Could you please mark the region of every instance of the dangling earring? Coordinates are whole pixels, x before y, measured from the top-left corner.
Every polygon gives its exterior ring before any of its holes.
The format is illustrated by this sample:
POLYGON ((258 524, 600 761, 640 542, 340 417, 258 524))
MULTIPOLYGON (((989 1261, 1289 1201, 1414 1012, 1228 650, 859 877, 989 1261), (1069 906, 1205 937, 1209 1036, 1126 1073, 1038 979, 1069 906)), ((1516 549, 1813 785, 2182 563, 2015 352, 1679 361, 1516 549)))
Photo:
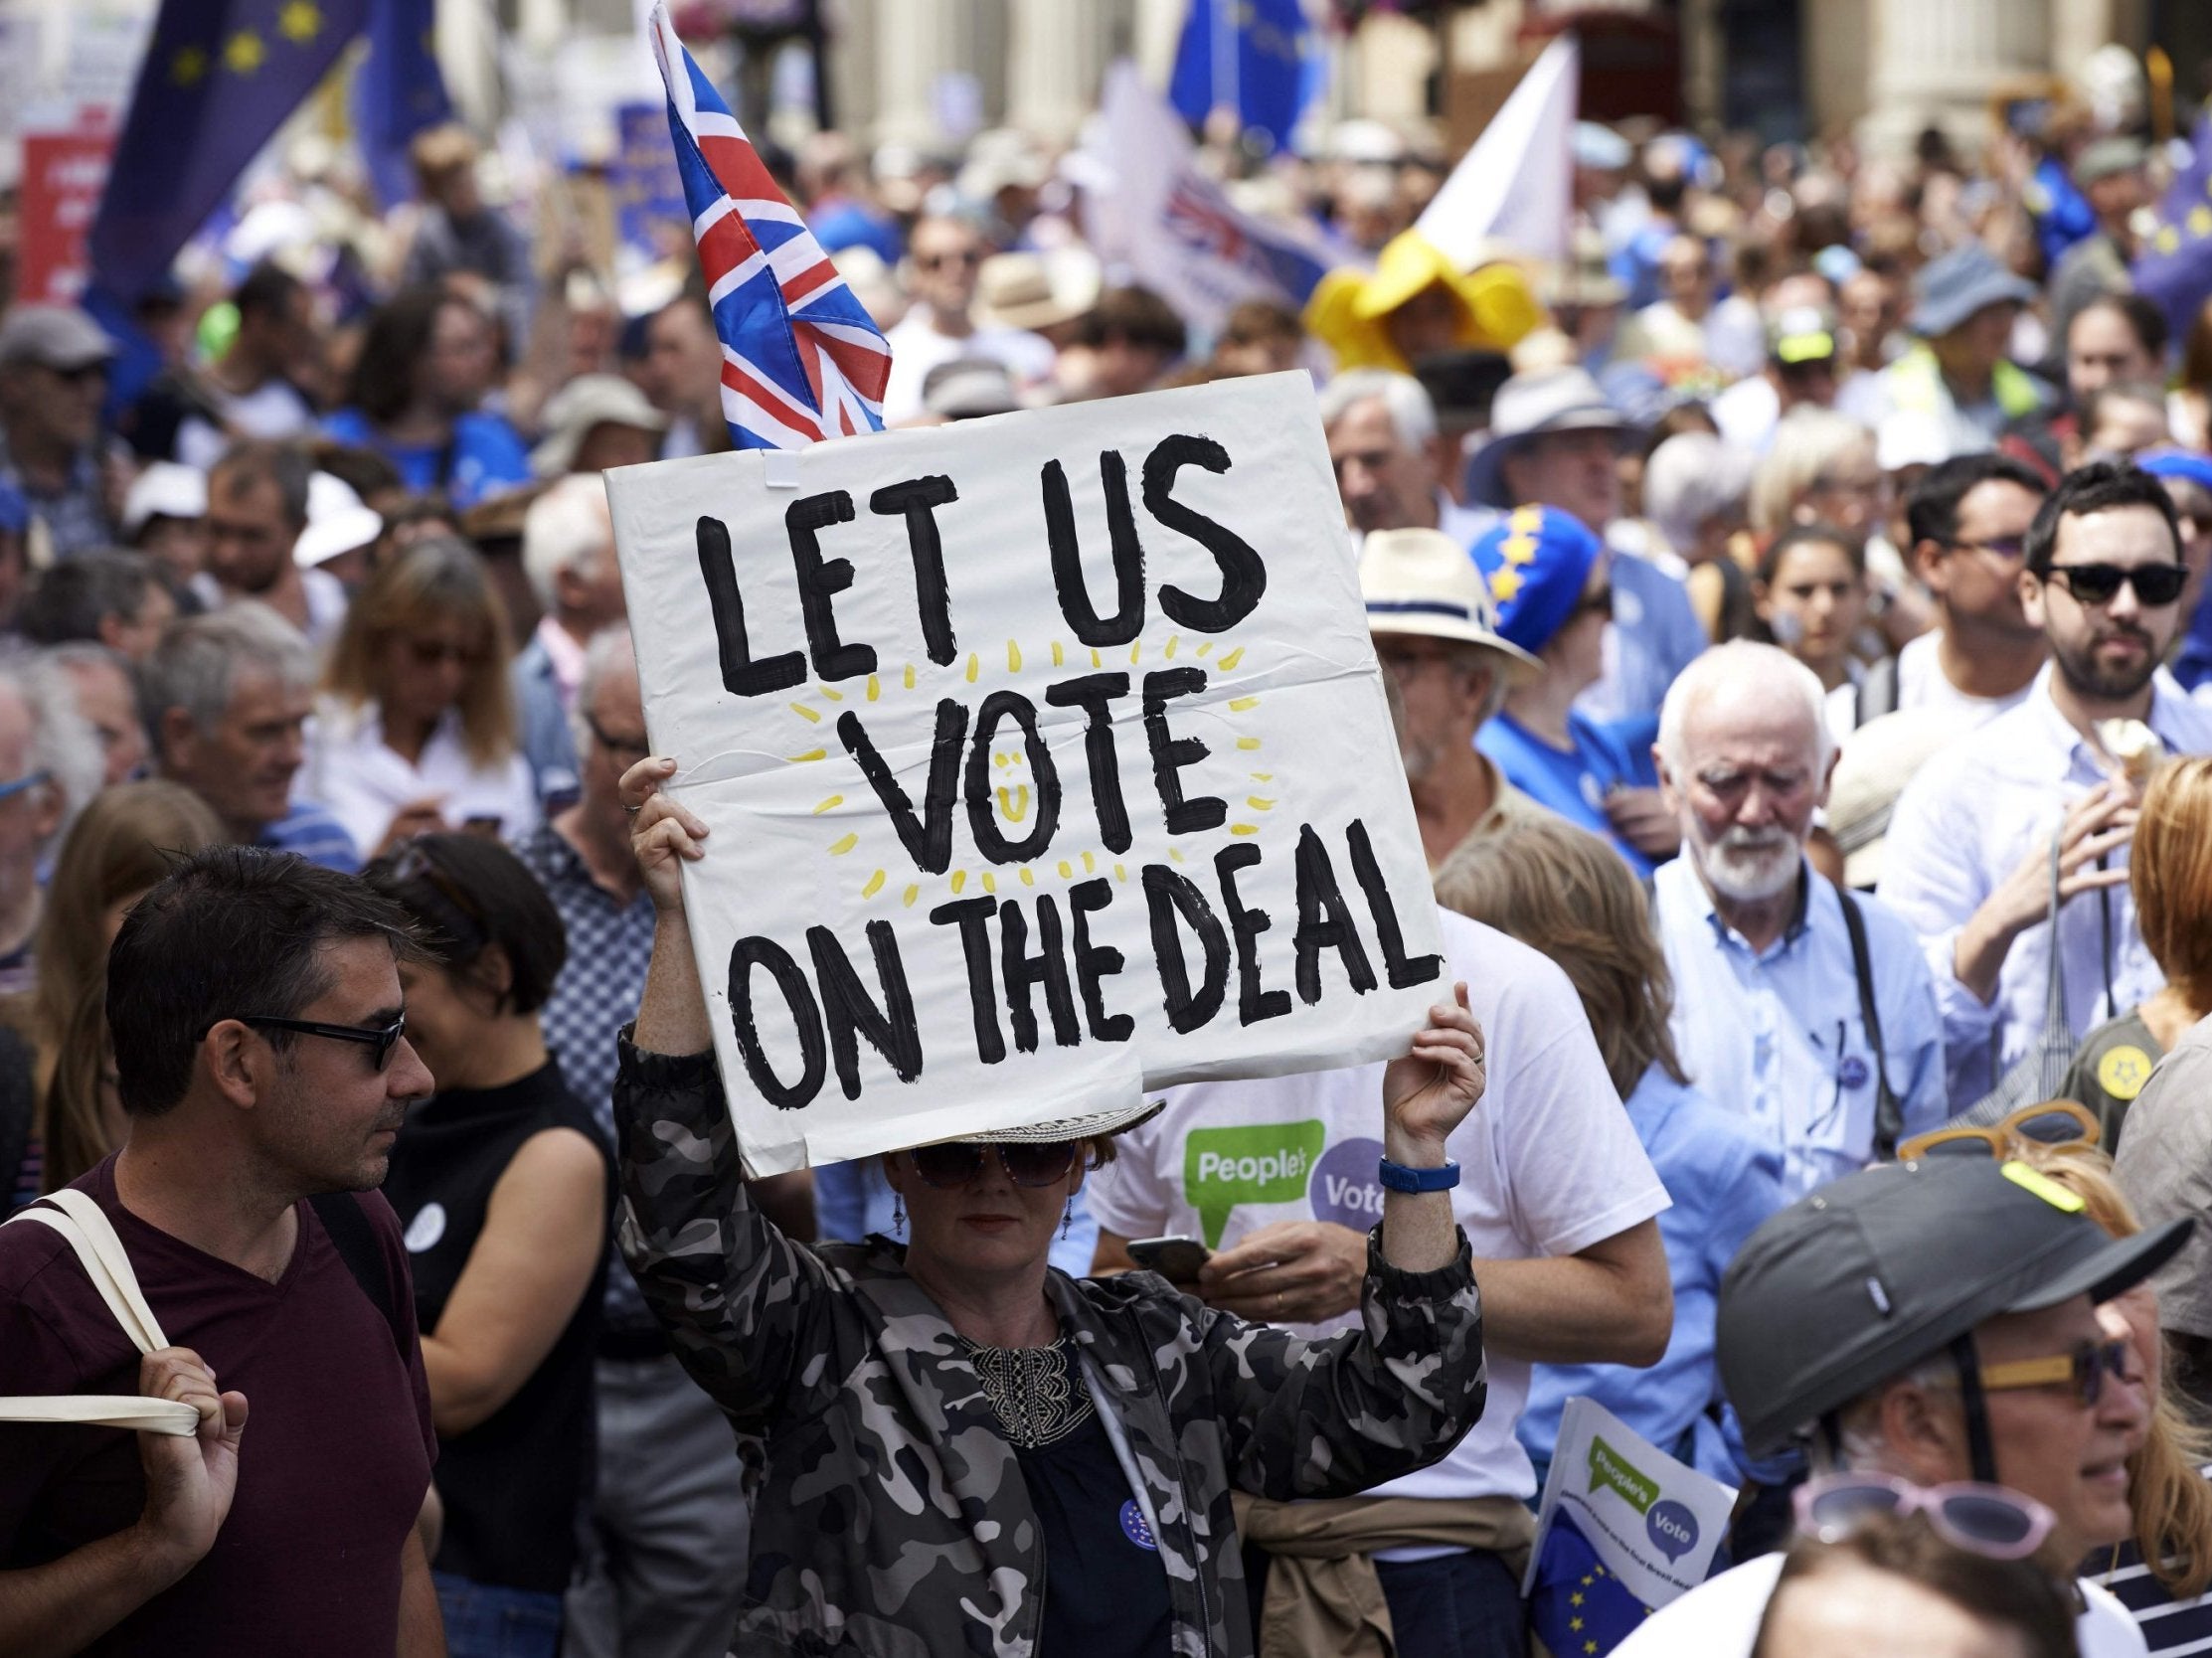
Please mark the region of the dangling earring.
POLYGON ((893 1222, 895 1232, 905 1229, 906 1217, 903 1202, 903 1194, 895 1194, 893 1222))
POLYGON ((1073 1200, 1071 1196, 1064 1212, 1063 1224, 1060 1230, 1060 1238, 1065 1241, 1069 1236, 1072 1223, 1073 1200))

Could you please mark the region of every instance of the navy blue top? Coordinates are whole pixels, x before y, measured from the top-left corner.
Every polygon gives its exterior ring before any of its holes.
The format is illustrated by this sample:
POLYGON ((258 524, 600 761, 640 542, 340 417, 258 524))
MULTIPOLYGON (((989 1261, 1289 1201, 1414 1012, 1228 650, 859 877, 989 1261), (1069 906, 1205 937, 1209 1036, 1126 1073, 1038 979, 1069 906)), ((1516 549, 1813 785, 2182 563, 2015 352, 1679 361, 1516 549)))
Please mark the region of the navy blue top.
POLYGON ((1101 1419, 1095 1410, 1080 1427, 1050 1445, 1015 1450, 1041 1529, 1047 1568, 1039 1653, 1042 1658, 1161 1658, 1171 1652, 1172 1619, 1166 1578, 1155 1543, 1101 1419))

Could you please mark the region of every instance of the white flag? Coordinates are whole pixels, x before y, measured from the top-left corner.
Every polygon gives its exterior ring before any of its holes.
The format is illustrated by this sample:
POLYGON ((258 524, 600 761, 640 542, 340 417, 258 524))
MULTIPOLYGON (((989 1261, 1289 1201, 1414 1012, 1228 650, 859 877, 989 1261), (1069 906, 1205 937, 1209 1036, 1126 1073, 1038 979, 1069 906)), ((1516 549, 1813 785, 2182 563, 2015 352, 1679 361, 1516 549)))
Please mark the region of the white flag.
POLYGON ((1460 270, 1471 269, 1487 255, 1484 244, 1503 244, 1523 255, 1556 261, 1566 259, 1572 197, 1571 131, 1576 117, 1580 63, 1579 46, 1573 34, 1562 34, 1546 48, 1417 221, 1415 229, 1448 256, 1460 270))

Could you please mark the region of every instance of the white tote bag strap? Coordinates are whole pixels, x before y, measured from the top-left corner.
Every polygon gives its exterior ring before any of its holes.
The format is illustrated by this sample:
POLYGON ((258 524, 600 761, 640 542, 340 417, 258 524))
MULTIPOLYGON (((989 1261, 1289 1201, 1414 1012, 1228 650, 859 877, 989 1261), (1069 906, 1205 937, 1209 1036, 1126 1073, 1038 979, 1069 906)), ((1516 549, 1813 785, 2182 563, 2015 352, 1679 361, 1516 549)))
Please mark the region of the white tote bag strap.
MULTIPOLYGON (((99 1205, 84 1192, 63 1189, 40 1201, 56 1207, 32 1206, 4 1224, 33 1221, 51 1228, 69 1242, 91 1283, 141 1355, 169 1345, 142 1293, 119 1239, 99 1205)), ((62 1396, 0 1397, 0 1422, 69 1422, 189 1435, 197 1430, 198 1412, 191 1405, 139 1396, 62 1396)))

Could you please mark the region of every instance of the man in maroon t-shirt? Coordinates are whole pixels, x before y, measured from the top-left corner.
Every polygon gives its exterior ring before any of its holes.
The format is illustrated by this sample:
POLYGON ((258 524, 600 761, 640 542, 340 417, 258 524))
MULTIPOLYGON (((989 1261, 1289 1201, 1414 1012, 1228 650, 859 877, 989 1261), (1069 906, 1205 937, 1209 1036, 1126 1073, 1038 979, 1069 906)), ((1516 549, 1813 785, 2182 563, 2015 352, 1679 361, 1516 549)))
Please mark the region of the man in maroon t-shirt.
POLYGON ((188 860, 131 911, 109 954, 107 997, 120 1101, 130 1123, 125 1147, 76 1184, 108 1214, 169 1347, 140 1359, 61 1235, 35 1223, 0 1228, 0 1396, 146 1393, 195 1404, 202 1415, 195 1438, 88 1427, 0 1423, 0 1653, 316 1654, 316 1658, 443 1658, 443 1633, 420 1530, 435 1446, 399 1227, 377 1188, 409 1102, 431 1091, 432 1078, 404 1036, 397 956, 412 951, 403 915, 354 880, 283 854, 226 846, 188 860), (329 1230, 309 1198, 343 1196, 329 1230))

